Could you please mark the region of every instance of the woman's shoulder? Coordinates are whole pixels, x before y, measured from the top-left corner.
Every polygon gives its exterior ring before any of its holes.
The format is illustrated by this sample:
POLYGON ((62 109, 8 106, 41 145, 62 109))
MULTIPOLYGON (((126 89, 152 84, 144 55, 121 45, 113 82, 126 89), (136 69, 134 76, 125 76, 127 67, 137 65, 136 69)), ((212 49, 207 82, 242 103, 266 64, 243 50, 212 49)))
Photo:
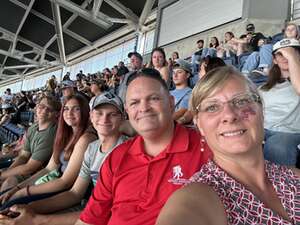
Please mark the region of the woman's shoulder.
POLYGON ((227 224, 227 220, 226 215, 224 212, 224 207, 215 191, 211 187, 206 184, 198 183, 193 183, 176 191, 169 199, 163 209, 160 215, 158 220, 158 224, 162 225, 173 224, 182 224, 175 221, 183 221, 188 219, 191 223, 187 224, 203 224, 198 221, 206 221, 205 225, 206 224, 227 224))
POLYGON ((166 65, 160 68, 160 72, 169 72, 169 68, 168 65, 166 65))
POLYGON ((77 143, 89 143, 96 140, 98 138, 96 133, 86 130, 80 137, 77 143))

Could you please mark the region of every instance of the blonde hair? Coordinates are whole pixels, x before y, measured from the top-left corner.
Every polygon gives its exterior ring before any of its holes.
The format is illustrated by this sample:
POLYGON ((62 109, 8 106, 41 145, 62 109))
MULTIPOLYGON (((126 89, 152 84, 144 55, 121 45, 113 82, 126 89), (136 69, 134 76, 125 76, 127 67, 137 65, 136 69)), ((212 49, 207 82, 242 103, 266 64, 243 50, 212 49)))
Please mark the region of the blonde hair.
POLYGON ((284 30, 284 36, 286 39, 286 35, 285 32, 287 27, 290 26, 294 26, 296 30, 297 34, 295 38, 295 39, 299 39, 300 37, 300 33, 298 25, 295 23, 290 22, 286 24, 284 30))
POLYGON ((196 85, 193 89, 190 101, 190 107, 189 107, 192 113, 194 114, 198 113, 197 107, 201 104, 204 99, 208 97, 211 93, 218 89, 222 88, 228 80, 233 79, 238 79, 242 81, 249 90, 250 92, 260 96, 255 85, 247 78, 234 68, 230 66, 225 66, 223 67, 219 67, 210 71, 203 77, 198 81, 196 85))

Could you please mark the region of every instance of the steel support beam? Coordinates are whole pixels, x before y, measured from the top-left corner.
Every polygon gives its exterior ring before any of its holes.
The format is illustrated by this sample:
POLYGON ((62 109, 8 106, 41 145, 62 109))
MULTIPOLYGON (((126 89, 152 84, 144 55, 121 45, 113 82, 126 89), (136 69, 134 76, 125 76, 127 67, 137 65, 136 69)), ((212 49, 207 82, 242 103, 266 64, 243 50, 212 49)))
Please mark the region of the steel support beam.
POLYGON ((112 7, 123 15, 127 18, 130 19, 133 24, 138 24, 139 18, 137 15, 132 12, 132 10, 126 7, 118 1, 116 0, 103 0, 112 7))
MULTIPOLYGON (((77 14, 73 14, 64 25, 63 28, 63 32, 73 37, 77 40, 81 42, 86 45, 92 44, 88 41, 88 40, 66 28, 77 18, 78 15, 77 14)), ((48 23, 52 25, 55 25, 55 22, 51 19, 38 12, 33 9, 32 8, 31 13, 34 15, 48 23)), ((26 10, 27 8, 27 6, 17 0, 9 0, 13 3, 26 10)), ((91 1, 91 0, 87 0, 80 6, 85 8, 91 1)), ((56 55, 55 59, 60 58, 58 57, 60 56, 56 55)), ((51 54, 47 53, 48 54, 52 56, 51 54)))
POLYGON ((108 29, 112 24, 111 22, 107 20, 107 16, 105 16, 102 14, 98 13, 96 18, 93 17, 92 13, 84 9, 83 9, 74 3, 68 0, 49 0, 51 1, 58 4, 62 7, 74 13, 76 13, 80 16, 97 25, 105 29, 108 29))
POLYGON ((0 54, 13 58, 18 59, 20 61, 31 64, 40 65, 37 61, 27 58, 19 54, 18 55, 16 51, 13 53, 3 50, 0 49, 0 54))
POLYGON ((19 69, 34 68, 39 66, 35 64, 28 64, 26 65, 21 65, 13 66, 9 66, 3 67, 3 70, 19 69))
MULTIPOLYGON (((40 54, 42 53, 43 49, 43 47, 37 44, 19 36, 17 39, 27 45, 31 47, 35 50, 40 54)), ((4 33, 7 37, 10 37, 7 40, 11 42, 14 38, 15 34, 1 27, 0 28, 0 32, 4 33)), ((55 53, 51 51, 47 50, 47 54, 57 59, 59 56, 55 53)))
POLYGON ((55 3, 51 2, 51 5, 54 19, 55 23, 55 28, 57 36, 59 52, 60 54, 60 59, 63 64, 66 65, 67 62, 65 52, 64 42, 63 38, 63 34, 61 20, 59 5, 55 3))
POLYGON ((0 78, 17 78, 22 77, 18 74, 14 75, 11 75, 0 73, 0 78))
POLYGON ((68 34, 68 35, 84 44, 88 46, 91 46, 92 44, 92 42, 81 36, 74 32, 70 30, 65 30, 64 33, 68 34))
MULTIPOLYGON (((22 78, 30 68, 27 68, 24 70, 23 71, 21 74, 22 78)), ((35 56, 33 60, 37 60, 39 56, 38 54, 37 56, 35 56)))
POLYGON ((15 50, 18 39, 18 36, 26 20, 35 1, 36 0, 31 0, 27 8, 26 9, 25 14, 24 14, 22 19, 18 27, 13 40, 12 50, 12 54, 15 50))
MULTIPOLYGON (((63 26, 63 30, 67 29, 70 25, 78 16, 78 14, 74 13, 73 14, 66 22, 63 26)), ((85 0, 80 7, 83 9, 84 9, 89 5, 92 0, 85 0)))
POLYGON ((103 2, 103 0, 94 0, 93 2, 93 6, 92 13, 94 18, 96 18, 100 8, 103 2))
POLYGON ((146 2, 142 12, 139 19, 139 26, 143 26, 144 25, 146 20, 150 14, 153 6, 155 2, 155 0, 146 0, 146 2))

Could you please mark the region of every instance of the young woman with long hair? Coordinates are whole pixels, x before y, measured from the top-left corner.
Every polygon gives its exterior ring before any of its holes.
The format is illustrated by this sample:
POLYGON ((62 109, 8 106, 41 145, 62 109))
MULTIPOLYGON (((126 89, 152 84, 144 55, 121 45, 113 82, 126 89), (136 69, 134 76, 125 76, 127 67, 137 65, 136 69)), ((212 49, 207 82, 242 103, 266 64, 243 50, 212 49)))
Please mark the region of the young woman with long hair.
POLYGON ((52 157, 46 167, 8 192, 0 198, 3 204, 1 208, 5 208, 17 203, 26 203, 50 196, 58 192, 68 189, 72 186, 78 175, 85 151, 89 143, 97 138, 95 133, 89 126, 89 108, 87 100, 80 95, 74 95, 67 98, 62 108, 59 118, 58 127, 54 144, 52 157), (53 179, 53 174, 58 178, 53 179), (46 176, 50 173, 52 176, 46 176), (62 174, 60 178, 58 174, 62 174), (42 177, 44 179, 37 179, 42 177))
POLYGON ((169 86, 170 80, 170 73, 165 53, 163 49, 158 47, 159 48, 154 48, 151 53, 151 60, 148 67, 151 68, 153 68, 159 71, 162 77, 166 82, 169 86))

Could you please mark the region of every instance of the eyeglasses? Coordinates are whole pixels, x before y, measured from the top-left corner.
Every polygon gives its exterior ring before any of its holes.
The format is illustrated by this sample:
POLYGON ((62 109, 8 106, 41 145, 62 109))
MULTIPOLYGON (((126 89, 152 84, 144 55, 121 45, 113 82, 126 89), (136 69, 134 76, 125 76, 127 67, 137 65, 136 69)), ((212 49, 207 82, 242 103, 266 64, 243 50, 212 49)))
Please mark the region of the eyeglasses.
POLYGON ((212 114, 216 114, 222 111, 223 111, 224 107, 225 104, 229 104, 234 108, 232 109, 238 110, 243 109, 250 106, 255 103, 261 103, 261 100, 259 95, 252 93, 244 93, 246 94, 241 94, 236 96, 230 100, 226 102, 222 102, 218 100, 208 101, 203 102, 199 104, 196 108, 198 112, 200 112, 212 114))

